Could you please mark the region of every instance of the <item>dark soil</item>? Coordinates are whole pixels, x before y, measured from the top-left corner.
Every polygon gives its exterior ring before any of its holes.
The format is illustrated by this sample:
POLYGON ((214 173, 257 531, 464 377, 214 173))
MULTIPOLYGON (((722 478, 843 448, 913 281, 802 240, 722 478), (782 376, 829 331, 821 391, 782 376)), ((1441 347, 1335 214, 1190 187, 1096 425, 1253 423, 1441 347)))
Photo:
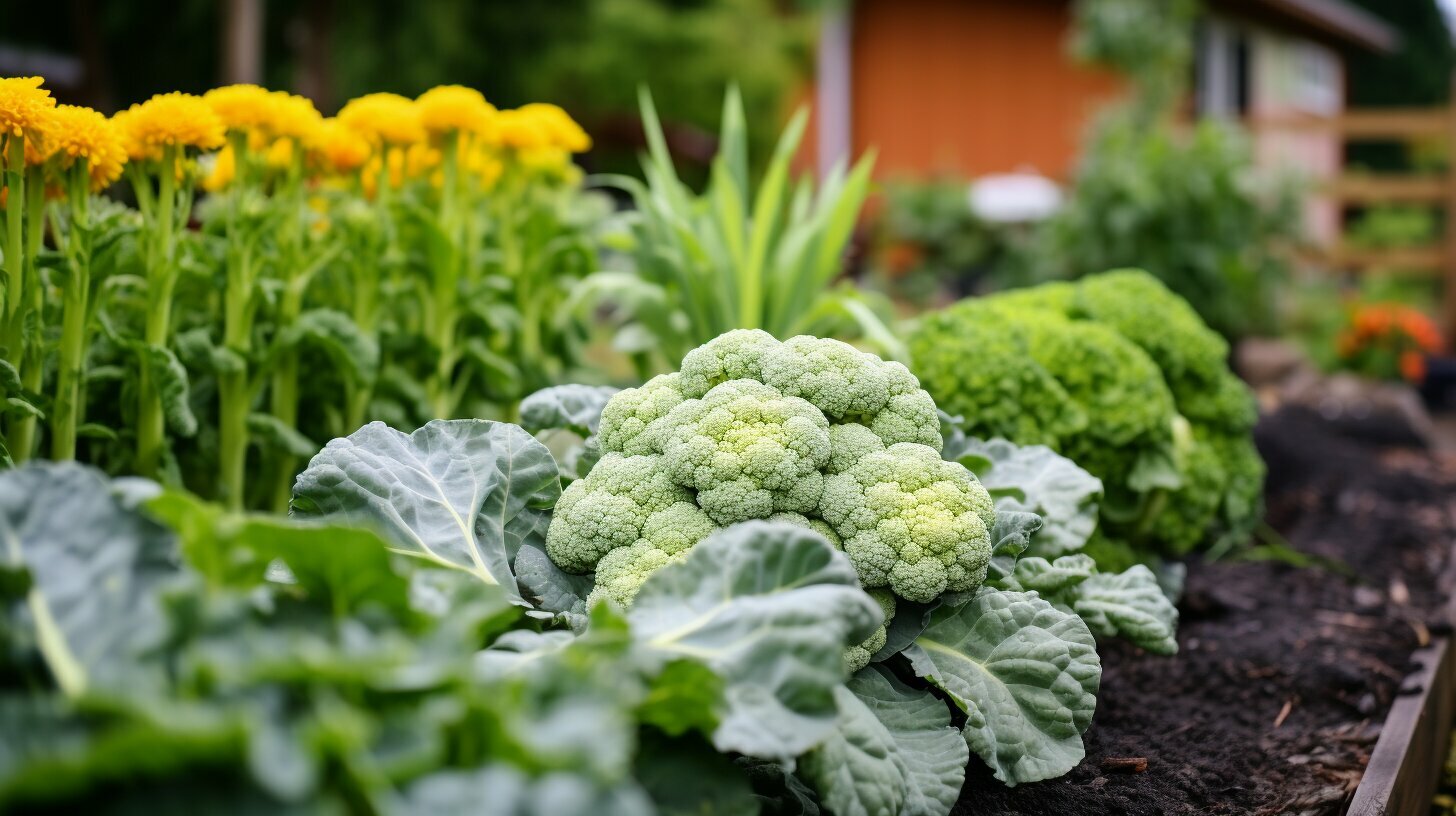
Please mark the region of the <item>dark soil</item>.
POLYGON ((1285 409, 1261 421, 1256 437, 1270 470, 1266 491, 1269 523, 1298 551, 1345 565, 1352 574, 1269 561, 1190 563, 1176 657, 1150 656, 1119 642, 1101 645, 1104 671, 1096 718, 1086 737, 1087 758, 1062 779, 1007 789, 975 760, 955 814, 1047 816, 1166 814, 1341 814, 1364 769, 1385 714, 1411 667, 1410 654, 1443 626, 1437 580, 1456 541, 1456 463, 1419 450, 1372 447, 1308 412, 1285 409), (1146 772, 1133 773, 1112 759, 1147 758, 1146 772))

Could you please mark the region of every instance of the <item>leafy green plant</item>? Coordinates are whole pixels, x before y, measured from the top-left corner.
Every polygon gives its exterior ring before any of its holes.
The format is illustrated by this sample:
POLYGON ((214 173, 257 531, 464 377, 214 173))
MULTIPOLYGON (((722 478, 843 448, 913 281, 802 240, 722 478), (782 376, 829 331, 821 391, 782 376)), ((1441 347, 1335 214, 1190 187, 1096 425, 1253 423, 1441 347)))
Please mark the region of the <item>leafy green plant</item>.
MULTIPOLYGON (((1057 776, 1079 761, 1101 674, 1093 633, 1126 635, 1166 651, 1176 616, 1145 570, 1101 578, 1069 542, 1099 485, 1069 462, 1048 452, 949 438, 988 475, 989 493, 962 464, 938 458, 940 417, 913 424, 902 400, 856 428, 924 435, 877 453, 853 430, 834 458, 850 470, 897 448, 922 449, 963 488, 985 498, 964 520, 982 531, 973 547, 987 579, 921 603, 903 601, 891 620, 865 585, 864 551, 821 526, 780 517, 717 525, 643 580, 626 608, 610 599, 587 605, 595 579, 565 572, 552 562, 561 468, 544 445, 517 426, 483 420, 434 421, 410 435, 376 423, 326 446, 298 479, 292 519, 237 513, 137 479, 112 482, 82 465, 34 465, 0 474, 0 531, 9 542, 0 589, 0 802, 9 808, 127 807, 158 789, 177 790, 190 806, 421 813, 491 802, 556 813, 746 812, 792 806, 846 813, 947 814, 957 802, 972 753, 1009 785, 1057 776), (848 672, 846 654, 881 634, 868 665, 848 672), (1031 508, 1070 515, 1053 535, 1031 508), (1042 547, 1069 550, 1050 563, 1028 554, 1042 547)), ((800 374, 791 400, 844 417, 855 398, 896 400, 883 379, 898 369, 840 344, 804 338, 759 350, 778 353, 776 377, 800 374)), ((559 388, 526 402, 536 422, 556 422, 599 442, 623 438, 623 408, 641 407, 635 388, 615 394, 559 388)), ((745 336, 732 335, 686 362, 679 378, 721 392, 723 355, 745 336)))
POLYGON ((1130 117, 1114 115, 1099 123, 1086 147, 1064 209, 1043 224, 1023 261, 1035 279, 1077 278, 1112 268, 1135 265, 1144 268, 1193 305, 1205 322, 1229 338, 1269 327, 1273 321, 1274 287, 1288 274, 1282 250, 1297 239, 1297 211, 1286 189, 1254 189, 1249 173, 1251 159, 1242 136, 1219 123, 1201 123, 1186 138, 1169 130, 1149 130, 1130 117))
POLYGON ((919 305, 926 305, 948 294, 968 294, 981 277, 995 270, 1009 248, 1009 237, 978 219, 971 209, 969 199, 970 182, 943 177, 924 182, 900 181, 886 185, 882 213, 877 217, 873 269, 875 282, 895 296, 919 305))
POLYGON ((585 278, 576 297, 584 308, 607 303, 615 308, 616 346, 635 355, 644 376, 659 368, 651 362, 658 357, 670 364, 694 347, 732 329, 762 329, 778 337, 823 330, 827 326, 858 322, 873 341, 894 341, 853 288, 832 288, 869 186, 873 156, 863 158, 851 168, 836 167, 816 190, 811 180, 790 178, 790 165, 807 123, 807 112, 799 111, 786 127, 756 188, 750 186, 745 119, 738 91, 730 87, 724 102, 719 148, 705 192, 695 195, 678 177, 649 93, 641 91, 641 108, 649 149, 642 162, 646 183, 615 175, 600 180, 629 192, 637 208, 623 216, 622 233, 616 238, 633 264, 632 271, 605 271, 585 278))
POLYGON ((1190 306, 1145 272, 1121 271, 1087 277, 1077 284, 1055 283, 967 301, 923 319, 908 340, 914 368, 941 407, 963 418, 965 433, 982 438, 1001 436, 1019 444, 1045 445, 1084 466, 1106 486, 1096 550, 1107 565, 1119 568, 1157 553, 1180 556, 1202 545, 1221 551, 1244 541, 1258 522, 1264 469, 1249 434, 1257 415, 1250 392, 1227 367, 1228 344, 1204 324, 1190 306), (1160 316, 1148 321, 1148 309, 1160 316))

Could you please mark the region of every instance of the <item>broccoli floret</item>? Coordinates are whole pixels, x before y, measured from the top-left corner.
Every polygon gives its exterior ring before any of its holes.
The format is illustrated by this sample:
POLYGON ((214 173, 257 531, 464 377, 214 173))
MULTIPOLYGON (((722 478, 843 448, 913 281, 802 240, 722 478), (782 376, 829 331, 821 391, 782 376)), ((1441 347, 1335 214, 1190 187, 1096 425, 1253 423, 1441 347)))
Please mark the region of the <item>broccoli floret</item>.
POLYGON ((778 521, 813 530, 824 537, 837 549, 843 550, 843 543, 839 536, 829 524, 821 519, 809 517, 798 513, 788 512, 778 512, 767 517, 767 521, 778 521))
POLYGON ((588 598, 590 604, 601 598, 609 598, 624 607, 629 606, 642 585, 653 572, 670 563, 684 559, 692 546, 713 532, 717 528, 704 512, 691 502, 678 502, 649 516, 643 526, 640 538, 629 546, 614 549, 602 556, 597 564, 594 588, 588 598))
POLYGON ((991 553, 989 531, 996 521, 992 500, 982 484, 962 465, 942 460, 935 449, 912 443, 898 443, 881 452, 868 454, 847 470, 826 479, 820 514, 844 540, 844 547, 866 587, 888 587, 901 597, 916 602, 928 602, 944 592, 970 590, 984 580, 991 553))
POLYGON ((887 644, 887 630, 896 613, 897 605, 895 597, 892 593, 882 589, 872 589, 867 592, 879 605, 884 617, 884 622, 868 639, 846 650, 844 657, 846 673, 852 674, 868 665, 873 655, 887 644))
POLYGON ((687 400, 671 412, 667 421, 671 428, 664 442, 664 464, 676 483, 697 490, 698 504, 721 525, 764 517, 776 511, 811 512, 817 505, 822 484, 822 470, 830 459, 829 423, 817 408, 801 398, 786 396, 771 386, 752 380, 732 380, 713 387, 701 400, 687 400))
POLYGON ((674 483, 656 455, 626 456, 615 452, 604 455, 586 476, 568 486, 557 503, 546 541, 547 553, 556 564, 567 571, 581 573, 592 571, 603 556, 615 549, 632 545, 640 539, 652 516, 678 503, 693 502, 692 492, 674 483))
POLYGON ((672 373, 653 378, 639 388, 624 389, 613 396, 603 408, 598 434, 602 450, 631 454, 660 453, 665 419, 669 412, 685 399, 679 387, 680 374, 672 373))
POLYGON ((887 445, 899 443, 913 443, 928 446, 939 452, 943 445, 939 415, 935 401, 920 385, 919 380, 903 365, 894 361, 885 363, 890 395, 885 407, 869 420, 868 427, 887 445))
POLYGON ((831 425, 829 432, 831 452, 826 474, 838 473, 850 467, 866 454, 882 451, 887 447, 883 439, 868 428, 857 423, 831 425))
POLYGON ((728 332, 687 353, 680 368, 680 387, 683 394, 691 398, 700 398, 716 385, 733 380, 761 380, 761 368, 764 355, 780 344, 772 335, 757 329, 741 329, 728 332))
POLYGON ((786 394, 803 398, 817 407, 833 422, 848 417, 861 418, 874 416, 884 408, 890 396, 886 363, 841 341, 804 336, 796 336, 766 351, 761 362, 762 381, 786 394))

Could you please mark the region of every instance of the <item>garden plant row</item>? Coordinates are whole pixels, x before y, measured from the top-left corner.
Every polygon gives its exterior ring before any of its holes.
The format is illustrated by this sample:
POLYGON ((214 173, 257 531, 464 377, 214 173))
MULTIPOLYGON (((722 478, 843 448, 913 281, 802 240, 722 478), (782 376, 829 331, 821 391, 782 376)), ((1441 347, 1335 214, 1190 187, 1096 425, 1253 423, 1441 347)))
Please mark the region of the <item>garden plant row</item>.
POLYGON ((624 268, 597 272, 597 218, 568 160, 587 138, 559 108, 496 111, 468 88, 438 88, 415 100, 371 94, 324 121, 304 100, 247 86, 159 97, 112 118, 50 105, 37 80, 0 80, 6 156, 6 295, 5 440, 16 467, 0 474, 0 805, 8 809, 569 813, 950 813, 975 762, 1008 787, 1062 776, 1081 761, 1102 675, 1097 640, 1121 638, 1154 655, 1174 653, 1182 568, 1166 558, 1239 547, 1259 519, 1263 466, 1252 446, 1253 398, 1227 368, 1227 345, 1152 276, 1128 270, 963 303, 895 333, 863 294, 833 281, 868 185, 869 162, 834 171, 817 191, 788 177, 804 118, 790 123, 755 190, 750 183, 740 102, 730 91, 708 191, 696 195, 676 176, 648 98, 646 183, 615 179, 636 201, 603 239, 624 268), (606 316, 639 386, 563 385, 579 370, 591 315, 606 316), (136 209, 94 195, 125 172, 136 209), (879 355, 826 336, 851 333, 879 355), (287 506, 290 518, 243 509, 287 506))

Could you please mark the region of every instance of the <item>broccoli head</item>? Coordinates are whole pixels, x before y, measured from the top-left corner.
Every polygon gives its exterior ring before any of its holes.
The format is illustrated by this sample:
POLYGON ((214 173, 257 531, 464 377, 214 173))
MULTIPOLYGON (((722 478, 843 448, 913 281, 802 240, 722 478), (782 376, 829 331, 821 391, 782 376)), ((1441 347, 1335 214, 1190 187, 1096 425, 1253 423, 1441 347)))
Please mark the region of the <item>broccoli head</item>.
MULTIPOLYGON (((910 600, 929 601, 942 591, 972 589, 985 578, 994 515, 988 493, 964 466, 941 460, 940 420, 934 401, 904 365, 884 361, 839 341, 800 336, 781 342, 761 331, 732 331, 688 353, 680 371, 614 394, 603 410, 598 437, 603 456, 587 475, 564 490, 547 534, 547 553, 559 567, 574 573, 596 572, 591 601, 606 599, 628 606, 651 573, 684 557, 694 545, 720 527, 752 519, 776 520, 811 528, 847 553, 868 587, 881 589, 881 604, 893 609, 891 590, 910 600)), ((872 636, 847 660, 861 665, 879 647, 872 636)))

